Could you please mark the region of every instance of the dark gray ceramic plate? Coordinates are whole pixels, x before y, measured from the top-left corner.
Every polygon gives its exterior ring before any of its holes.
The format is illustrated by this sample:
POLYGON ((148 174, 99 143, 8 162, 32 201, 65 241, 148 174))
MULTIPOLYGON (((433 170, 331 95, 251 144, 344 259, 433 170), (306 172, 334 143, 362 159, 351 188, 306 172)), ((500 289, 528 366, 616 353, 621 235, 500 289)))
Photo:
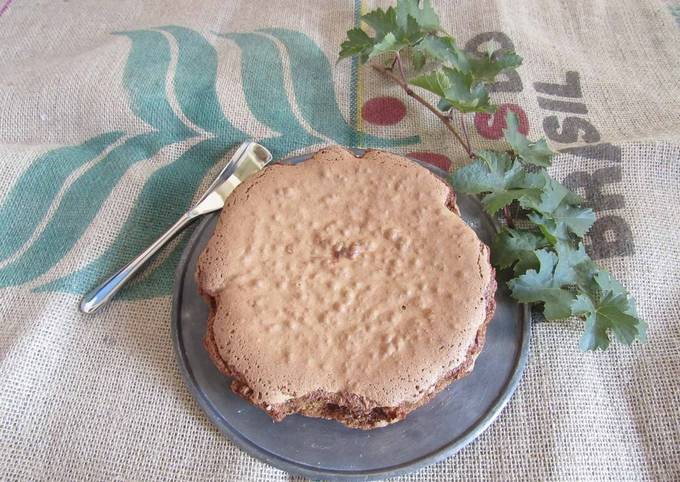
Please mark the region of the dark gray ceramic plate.
MULTIPOLYGON (((495 315, 488 328, 485 346, 472 373, 443 391, 429 403, 413 412, 403 421, 384 428, 367 431, 349 429, 337 422, 310 418, 298 415, 290 416, 280 423, 275 423, 262 411, 232 393, 229 387, 230 380, 219 373, 210 360, 202 344, 209 309, 197 292, 194 276, 197 258, 213 232, 217 218, 214 214, 199 224, 188 242, 178 267, 173 306, 172 333, 178 362, 187 384, 197 402, 220 431, 248 453, 274 466, 291 473, 317 479, 379 479, 406 473, 450 456, 472 441, 494 421, 516 389, 526 364, 530 331, 530 318, 525 306, 516 304, 500 291, 496 296, 497 306, 495 315)), ((485 243, 490 243, 496 227, 474 198, 459 197, 458 202, 462 215, 485 243)), ((305 161, 306 157, 284 161, 290 163, 305 161)), ((443 176, 443 171, 427 165, 436 174, 443 176)))

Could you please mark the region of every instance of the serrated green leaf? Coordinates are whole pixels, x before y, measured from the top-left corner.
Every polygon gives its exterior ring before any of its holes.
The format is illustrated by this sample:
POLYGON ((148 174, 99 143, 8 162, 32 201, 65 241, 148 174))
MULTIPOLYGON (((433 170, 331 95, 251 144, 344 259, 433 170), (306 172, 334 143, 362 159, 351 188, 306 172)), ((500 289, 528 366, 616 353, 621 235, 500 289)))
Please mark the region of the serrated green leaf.
POLYGON ((497 235, 491 247, 491 260, 493 265, 501 269, 513 267, 515 276, 525 273, 528 269, 539 269, 539 261, 535 253, 536 250, 547 246, 546 240, 541 236, 533 231, 516 229, 511 229, 506 227, 497 235))
POLYGON ((609 291, 617 295, 620 294, 626 294, 627 292, 625 288, 622 284, 612 277, 610 273, 605 270, 600 269, 594 274, 594 278, 597 284, 601 291, 605 292, 609 291))
POLYGON ((406 29, 409 16, 414 18, 420 28, 426 32, 433 32, 439 29, 440 25, 439 19, 431 4, 430 0, 423 0, 423 5, 420 9, 420 0, 397 0, 396 15, 396 22, 402 29, 406 29))
MULTIPOLYGON (((539 213, 531 213, 527 216, 530 221, 537 225, 546 238, 554 245, 559 241, 570 241, 572 233, 582 237, 588 230, 596 218, 590 209, 569 207, 564 209, 560 208, 549 216, 539 213)), ((521 204, 526 197, 522 197, 520 201, 521 204)))
POLYGON ((421 29, 416 20, 412 16, 408 16, 407 19, 406 28, 401 28, 399 31, 399 39, 403 42, 410 45, 414 45, 420 41, 427 33, 421 29))
POLYGON ((473 194, 489 193, 482 198, 482 203, 488 213, 493 214, 516 199, 527 197, 535 198, 540 196, 543 177, 530 175, 523 170, 521 164, 511 159, 507 153, 482 150, 477 153, 477 160, 455 171, 451 177, 452 184, 457 191, 473 194))
POLYGON ((372 51, 375 44, 373 39, 371 39, 362 29, 355 28, 347 32, 347 39, 341 45, 341 50, 338 58, 341 59, 358 55, 362 58, 362 62, 365 62, 368 58, 369 53, 372 51))
POLYGON ((646 337, 647 325, 645 321, 639 318, 636 307, 635 300, 631 298, 624 286, 611 276, 611 274, 605 270, 600 269, 595 266, 598 271, 594 276, 595 280, 603 294, 611 293, 614 296, 621 296, 625 298, 626 306, 623 312, 628 315, 638 319, 637 328, 637 339, 642 342, 646 341, 646 337))
POLYGON ((516 114, 508 109, 506 117, 506 127, 504 130, 505 139, 511 146, 513 151, 524 161, 531 164, 543 167, 547 167, 551 165, 551 160, 554 154, 550 149, 544 139, 531 143, 524 135, 519 132, 519 124, 516 114))
POLYGON ((637 316, 634 300, 630 298, 624 287, 606 271, 592 265, 588 267, 595 273, 591 276, 597 289, 590 289, 579 295, 572 305, 572 314, 585 317, 585 332, 580 343, 582 350, 606 349, 610 342, 609 331, 613 332, 616 337, 620 342, 629 345, 636 340, 646 341, 647 324, 637 316))
POLYGON ((646 324, 635 316, 628 313, 629 305, 627 298, 624 294, 617 294, 609 291, 597 302, 585 295, 578 295, 572 305, 572 314, 579 316, 585 316, 585 331, 580 343, 581 349, 585 351, 589 350, 606 349, 610 343, 608 332, 612 331, 620 342, 629 345, 639 339, 644 339, 646 328, 646 324))
POLYGON ((527 196, 520 199, 521 206, 525 209, 536 211, 528 216, 531 221, 538 225, 543 227, 542 229, 556 239, 569 240, 569 232, 581 237, 586 234, 596 219, 594 213, 591 209, 571 204, 578 199, 569 190, 556 180, 547 177, 542 192, 538 198, 527 196))
POLYGON ((347 31, 347 38, 341 46, 340 59, 352 56, 358 55, 363 62, 387 52, 397 52, 404 48, 419 42, 426 33, 421 28, 414 17, 407 16, 403 26, 398 24, 396 18, 396 10, 392 6, 386 10, 376 9, 362 16, 362 20, 375 32, 375 37, 371 37, 365 32, 357 28, 347 31))
POLYGON ((382 41, 374 45, 373 49, 371 51, 368 56, 369 60, 379 55, 389 52, 396 52, 404 46, 404 45, 397 40, 394 34, 390 32, 385 35, 382 41))
POLYGON ((585 251, 585 247, 581 241, 576 248, 570 243, 562 241, 558 241, 555 247, 555 250, 558 257, 554 275, 555 281, 561 285, 576 285, 579 279, 579 275, 577 268, 584 263, 590 265, 592 261, 585 251))
MULTIPOLYGON (((563 199, 563 202, 567 204, 577 206, 583 204, 584 201, 582 197, 576 193, 573 192, 569 190, 565 187, 567 191, 563 199)), ((557 182, 559 181, 554 181, 557 182)))
POLYGON ((601 291, 600 290, 595 277, 600 270, 594 261, 590 260, 578 264, 573 267, 576 274, 576 281, 579 291, 594 296, 601 291))
POLYGON ((428 35, 413 48, 417 51, 428 57, 450 65, 463 72, 469 72, 470 69, 467 56, 464 51, 457 47, 453 38, 448 36, 440 37, 432 35, 428 35))
POLYGON ((385 10, 378 8, 367 13, 360 18, 375 31, 375 40, 379 42, 390 32, 394 34, 400 30, 396 20, 396 12, 392 6, 385 10))
POLYGON ((413 69, 417 72, 421 70, 424 66, 427 60, 426 55, 422 51, 418 50, 413 50, 411 57, 413 69))
POLYGON ((484 196, 481 200, 481 202, 485 210, 488 214, 492 215, 511 203, 515 200, 527 195, 532 195, 535 190, 531 189, 512 189, 507 191, 502 191, 490 193, 484 196))
POLYGON ((488 92, 483 84, 475 84, 472 76, 455 69, 444 67, 440 69, 417 77, 409 81, 413 85, 418 86, 423 88, 438 95, 458 110, 462 112, 493 112, 496 108, 491 105, 488 92))
MULTIPOLYGON (((561 228, 558 232, 557 224, 553 219, 547 218, 538 213, 529 213, 527 216, 530 221, 537 226, 547 241, 554 246, 558 241, 558 239, 567 240, 569 239, 568 232, 566 231, 566 227, 561 226, 561 228)), ((520 204, 522 204, 522 200, 520 200, 520 204)))
MULTIPOLYGON (((566 206, 559 206, 556 210, 551 213, 532 213, 528 214, 528 219, 539 227, 546 237, 555 245, 558 240, 569 241, 572 233, 581 237, 590 229, 595 220, 595 216, 591 209, 566 206)), ((523 207, 527 206, 525 201, 531 197, 529 196, 520 197, 520 203, 523 207)))
POLYGON ((456 170, 452 175, 452 182, 455 190, 471 194, 477 194, 505 190, 509 186, 519 184, 518 179, 522 174, 522 167, 513 161, 506 153, 483 150, 477 153, 477 157, 475 161, 456 170))
POLYGON ((589 231, 596 219, 594 212, 590 208, 586 208, 571 206, 567 206, 561 205, 552 213, 552 217, 560 224, 564 224, 570 231, 579 237, 582 237, 589 231))
POLYGON ((516 68, 520 66, 522 62, 522 57, 511 51, 504 50, 491 53, 487 53, 479 57, 470 57, 468 61, 470 71, 476 80, 487 82, 494 82, 497 75, 503 71, 516 68))
POLYGON ((571 306, 574 299, 574 294, 568 290, 562 288, 553 276, 557 261, 557 255, 543 248, 534 252, 539 261, 540 270, 531 269, 522 275, 509 281, 508 285, 512 291, 512 296, 520 302, 531 303, 540 302, 544 303, 544 316, 549 320, 565 319, 571 315, 571 306))
POLYGON ((584 295, 577 295, 571 306, 572 314, 578 316, 585 316, 585 330, 580 340, 579 345, 582 351, 593 351, 597 349, 605 350, 609 346, 610 342, 607 332, 608 327, 604 324, 597 322, 596 308, 589 297, 584 295))
POLYGON ((437 70, 426 74, 416 77, 410 81, 411 84, 425 89, 441 97, 445 97, 446 91, 450 86, 450 81, 443 71, 437 70))
POLYGON ((569 191, 559 182, 551 178, 546 177, 541 196, 538 198, 527 199, 522 202, 522 207, 526 209, 532 209, 544 214, 550 214, 556 210, 563 202, 566 196, 569 191))

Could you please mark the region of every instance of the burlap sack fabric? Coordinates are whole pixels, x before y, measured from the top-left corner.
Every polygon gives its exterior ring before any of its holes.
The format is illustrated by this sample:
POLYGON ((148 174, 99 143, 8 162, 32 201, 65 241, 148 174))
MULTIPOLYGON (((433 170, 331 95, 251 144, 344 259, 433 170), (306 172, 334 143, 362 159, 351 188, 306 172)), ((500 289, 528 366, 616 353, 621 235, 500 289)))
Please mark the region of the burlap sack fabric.
MULTIPOLYGON (((169 329, 171 288, 181 241, 171 248, 117 301, 93 318, 78 314, 77 303, 82 293, 160 233, 185 209, 239 141, 259 139, 281 157, 314 150, 327 143, 381 147, 404 153, 436 153, 460 165, 464 156, 434 119, 407 101, 408 114, 370 124, 361 114, 364 102, 387 95, 403 99, 401 92, 369 70, 349 61, 333 66, 343 35, 374 2, 277 0, 273 1, 45 1, 5 0, 0 3, 0 467, 0 478, 12 480, 103 479, 155 480, 160 479, 286 480, 289 476, 246 455, 216 431, 189 396, 174 360, 169 329)), ((531 136, 548 136, 554 149, 567 149, 556 161, 553 173, 584 195, 599 217, 591 238, 590 252, 630 288, 649 327, 649 342, 630 348, 615 346, 605 353, 585 354, 578 351, 579 323, 536 323, 528 368, 516 395, 496 423, 460 454, 405 478, 409 480, 610 479, 680 479, 680 245, 678 238, 680 195, 680 94, 680 30, 672 14, 678 8, 652 0, 603 1, 471 0, 436 3, 446 28, 473 51, 490 41, 515 48, 526 59, 518 74, 506 76, 494 92, 495 101, 529 121, 531 136)), ((496 117, 467 118, 475 145, 491 143, 501 135, 496 117)))

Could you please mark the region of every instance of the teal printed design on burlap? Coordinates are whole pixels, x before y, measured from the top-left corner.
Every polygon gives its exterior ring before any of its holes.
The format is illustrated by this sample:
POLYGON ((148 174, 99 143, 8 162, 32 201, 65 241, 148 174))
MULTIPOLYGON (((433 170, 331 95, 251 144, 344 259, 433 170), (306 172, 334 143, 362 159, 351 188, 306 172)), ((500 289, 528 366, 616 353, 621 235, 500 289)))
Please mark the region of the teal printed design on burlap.
MULTIPOLYGON (((215 137, 204 140, 188 149, 172 163, 157 170, 148 179, 131 213, 114 242, 105 253, 82 269, 40 287, 39 290, 55 290, 82 293, 92 287, 103 273, 113 272, 130 259, 143 247, 150 244, 190 206, 194 192, 209 169, 224 156, 231 146, 246 139, 246 135, 232 126, 223 113, 215 90, 217 66, 217 55, 215 49, 200 35, 188 29, 177 27, 166 27, 162 29, 173 35, 178 45, 178 57, 173 86, 178 103, 184 115, 197 126, 211 133, 215 137)), ((135 298, 161 295, 170 292, 173 280, 174 265, 165 260, 152 272, 144 274, 157 278, 161 283, 136 283, 133 290, 128 289, 121 295, 135 298)), ((184 243, 180 243, 171 255, 177 256, 184 243)), ((159 93, 165 96, 164 80, 159 93)))
MULTIPOLYGON (((311 39, 303 33, 285 29, 265 29, 261 32, 270 34, 279 40, 285 47, 288 55, 294 92, 297 103, 304 119, 313 129, 337 143, 343 145, 352 145, 357 138, 357 133, 347 122, 340 111, 335 94, 331 65, 328 59, 311 39), (305 72, 309 75, 300 75, 305 72)), ((363 147, 371 147, 384 148, 393 146, 408 145, 419 142, 418 135, 400 139, 388 139, 367 134, 362 134, 363 147)))
MULTIPOLYGON (((124 132, 112 132, 92 138, 77 146, 72 146, 55 149, 37 158, 18 180, 7 194, 0 209, 0 243, 0 261, 7 259, 29 240, 34 230, 47 213, 53 200, 68 177, 82 165, 91 161, 97 157, 110 145, 122 137, 124 132), (31 192, 38 192, 38 196, 30 196, 31 192)), ((5 279, 0 274, 0 283, 5 279)))
POLYGON ((668 7, 671 13, 675 18, 676 23, 680 28, 680 5, 671 5, 668 7))
MULTIPOLYGON (((195 192, 210 169, 225 158, 229 150, 249 137, 232 124, 224 113, 216 91, 218 56, 212 44, 200 33, 183 27, 167 26, 159 28, 115 33, 129 39, 131 43, 123 78, 131 111, 152 129, 140 134, 112 132, 93 137, 79 145, 54 149, 37 158, 19 178, 0 204, 0 261, 7 260, 0 270, 0 288, 18 285, 32 281, 48 272, 75 246, 115 187, 131 167, 140 162, 151 162, 161 149, 171 145, 184 150, 175 160, 155 170, 145 183, 131 211, 111 245, 102 254, 79 269, 38 285, 33 291, 83 294, 105 276, 115 271, 155 239, 189 207, 195 192), (166 81, 171 63, 171 47, 167 35, 177 45, 177 60, 171 83, 177 105, 184 119, 177 116, 166 95, 166 81), (50 211, 54 198, 63 190, 62 197, 41 232, 34 234, 50 211), (83 172, 64 190, 64 185, 80 168, 83 172)), ((357 132, 343 118, 337 103, 329 61, 319 47, 304 34, 283 29, 271 29, 257 33, 224 33, 217 36, 233 41, 242 51, 241 78, 246 102, 254 117, 277 134, 261 141, 279 159, 293 151, 323 143, 328 140, 355 147, 357 138, 363 139, 366 146, 385 147, 418 143, 419 137, 388 139, 357 132), (283 44, 293 76, 295 102, 302 118, 318 135, 307 130, 298 119, 285 89, 283 60, 274 38, 283 44)), ((171 293, 176 265, 185 241, 184 237, 146 272, 120 294, 123 298, 134 299, 165 295, 171 293)))
POLYGON ((265 36, 251 33, 217 34, 236 43, 241 50, 241 68, 242 84, 248 108, 257 120, 272 129, 281 133, 281 135, 268 141, 268 145, 274 153, 279 154, 323 142, 321 139, 307 132, 298 121, 289 102, 284 82, 283 63, 279 55, 279 51, 273 41, 265 36))
MULTIPOLYGON (((164 36, 158 31, 124 32, 133 42, 124 74, 124 82, 130 98, 131 108, 136 115, 156 130, 131 137, 113 149, 101 160, 80 176, 67 190, 48 224, 33 244, 18 258, 0 270, 0 287, 27 282, 44 273, 57 263, 75 244, 85 231, 115 186, 128 169, 137 162, 149 159, 160 149, 167 144, 188 138, 193 134, 175 115, 165 97, 165 77, 170 61, 170 47, 164 36)), ((34 190, 26 195, 37 195, 34 190)))

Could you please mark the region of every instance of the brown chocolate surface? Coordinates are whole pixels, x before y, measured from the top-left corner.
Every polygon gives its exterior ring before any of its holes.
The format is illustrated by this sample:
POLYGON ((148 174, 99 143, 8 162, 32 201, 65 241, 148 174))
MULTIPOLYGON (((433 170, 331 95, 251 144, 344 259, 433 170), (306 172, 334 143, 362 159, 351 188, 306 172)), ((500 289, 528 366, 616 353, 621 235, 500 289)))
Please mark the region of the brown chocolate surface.
POLYGON ((486 247, 458 215, 450 188, 424 168, 396 155, 370 150, 361 159, 339 147, 321 150, 311 159, 297 166, 271 166, 249 179, 232 194, 222 212, 214 234, 198 263, 198 286, 213 308, 205 343, 212 358, 224 373, 236 377, 231 388, 279 419, 296 412, 338 420, 353 427, 372 428, 399 420, 451 382, 469 372, 483 344, 485 325, 493 314, 495 282, 486 247))

